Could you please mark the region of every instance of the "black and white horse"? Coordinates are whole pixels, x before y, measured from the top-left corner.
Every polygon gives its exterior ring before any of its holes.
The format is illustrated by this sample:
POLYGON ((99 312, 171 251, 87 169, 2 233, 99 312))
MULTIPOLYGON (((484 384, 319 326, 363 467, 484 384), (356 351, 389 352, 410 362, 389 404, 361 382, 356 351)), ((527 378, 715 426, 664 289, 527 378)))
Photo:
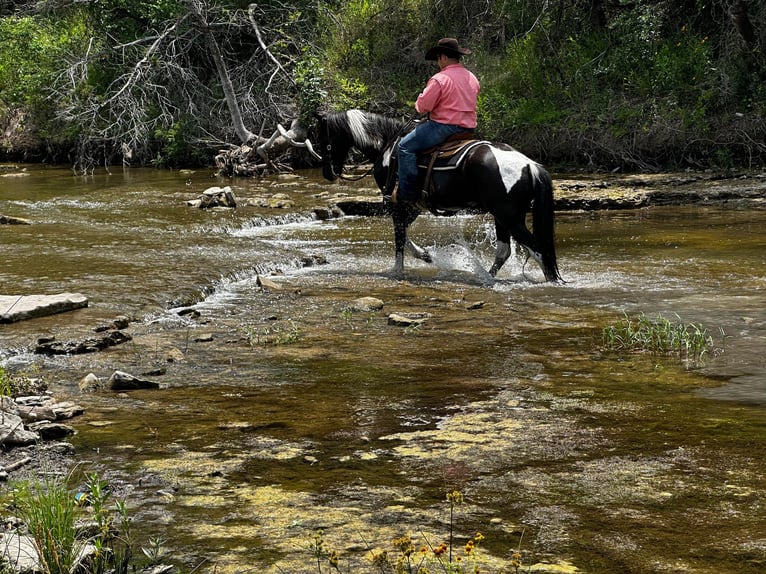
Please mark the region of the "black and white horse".
MULTIPOLYGON (((480 142, 465 153, 456 169, 432 171, 430 189, 426 200, 428 209, 437 214, 451 214, 464 209, 490 213, 495 221, 497 244, 494 263, 488 272, 494 277, 511 254, 510 237, 524 247, 540 266, 547 281, 561 281, 556 258, 554 230, 554 204, 551 178, 543 167, 506 144, 480 142), (526 226, 526 214, 532 210, 532 233, 526 226)), ((373 165, 373 176, 382 192, 386 189, 391 161, 398 139, 409 128, 403 121, 355 109, 343 112, 318 114, 318 141, 322 156, 323 176, 331 182, 339 178, 351 148, 358 149, 373 165)), ((395 273, 403 272, 405 244, 417 258, 430 262, 430 256, 407 238, 407 229, 421 212, 415 207, 390 203, 395 235, 395 273)))

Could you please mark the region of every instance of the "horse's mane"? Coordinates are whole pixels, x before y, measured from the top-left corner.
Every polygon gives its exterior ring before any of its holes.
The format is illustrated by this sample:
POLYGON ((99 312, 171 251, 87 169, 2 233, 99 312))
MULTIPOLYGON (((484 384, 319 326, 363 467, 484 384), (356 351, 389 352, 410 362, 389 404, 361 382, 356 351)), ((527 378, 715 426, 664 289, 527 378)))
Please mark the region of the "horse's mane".
POLYGON ((339 131, 347 134, 357 149, 364 150, 374 149, 378 151, 401 135, 404 124, 401 120, 374 113, 354 109, 327 115, 328 126, 331 131, 339 131))

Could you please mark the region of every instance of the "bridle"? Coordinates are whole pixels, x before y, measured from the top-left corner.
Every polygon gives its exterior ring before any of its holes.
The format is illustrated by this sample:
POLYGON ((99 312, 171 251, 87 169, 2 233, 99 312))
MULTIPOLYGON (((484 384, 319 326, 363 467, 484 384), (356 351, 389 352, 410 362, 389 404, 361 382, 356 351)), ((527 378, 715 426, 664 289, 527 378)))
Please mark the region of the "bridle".
MULTIPOLYGON (((324 150, 328 154, 330 171, 331 175, 336 179, 353 182, 359 181, 364 178, 373 173, 376 165, 381 162, 387 150, 395 145, 402 135, 408 131, 411 124, 415 122, 417 114, 408 120, 399 130, 394 139, 382 146, 378 156, 369 168, 363 174, 356 176, 348 176, 343 173, 344 167, 341 168, 341 174, 335 173, 335 167, 332 160, 332 146, 329 127, 329 122, 325 119, 325 127, 327 143, 324 150)), ((352 169, 358 168, 363 163, 357 163, 352 169)))
MULTIPOLYGON (((380 155, 372 165, 372 166, 359 176, 349 176, 343 173, 344 167, 341 168, 341 174, 336 173, 334 164, 332 160, 332 140, 330 136, 329 122, 325 119, 326 137, 327 143, 325 147, 325 151, 327 154, 329 164, 330 172, 334 179, 341 179, 341 180, 354 182, 359 181, 371 174, 374 170, 375 166, 382 158, 386 148, 385 146, 380 155)), ((361 165, 361 163, 354 165, 352 169, 361 165)))

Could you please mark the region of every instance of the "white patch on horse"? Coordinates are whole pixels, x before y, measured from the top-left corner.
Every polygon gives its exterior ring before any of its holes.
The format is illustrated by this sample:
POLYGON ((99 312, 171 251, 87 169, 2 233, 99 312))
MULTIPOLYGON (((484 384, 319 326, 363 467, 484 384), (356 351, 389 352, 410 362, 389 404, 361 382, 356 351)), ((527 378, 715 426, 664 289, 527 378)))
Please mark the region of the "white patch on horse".
POLYGON ((391 163, 393 155, 394 145, 387 147, 385 151, 383 156, 382 165, 387 168, 391 165, 391 163))
POLYGON ((364 112, 360 110, 348 110, 346 114, 348 121, 350 131, 355 143, 355 147, 359 148, 372 147, 377 147, 379 144, 378 138, 372 138, 367 129, 368 120, 364 112))
POLYGON ((522 171, 524 167, 529 167, 531 176, 536 179, 539 179, 539 164, 531 160, 523 154, 515 150, 505 150, 490 146, 492 152, 500 171, 501 177, 507 193, 509 193, 511 189, 522 177, 522 171))

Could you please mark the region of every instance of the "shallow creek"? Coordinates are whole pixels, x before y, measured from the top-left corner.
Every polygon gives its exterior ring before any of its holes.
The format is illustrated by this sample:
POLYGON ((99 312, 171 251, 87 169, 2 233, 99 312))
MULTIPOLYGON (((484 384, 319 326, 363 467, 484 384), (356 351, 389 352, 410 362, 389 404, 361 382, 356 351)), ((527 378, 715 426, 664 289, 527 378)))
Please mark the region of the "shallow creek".
POLYGON ((411 236, 435 255, 433 266, 407 258, 405 276, 393 277, 393 233, 386 217, 342 217, 319 221, 312 211, 340 194, 375 196, 369 182, 329 186, 314 172, 256 180, 218 181, 207 173, 131 170, 80 178, 63 169, 27 166, 27 175, 0 179, 0 214, 31 219, 32 226, 0 226, 2 294, 81 292, 91 299, 88 309, 0 327, 0 361, 8 369, 39 367, 57 396, 71 397, 87 409, 75 422, 78 460, 107 477, 132 510, 140 543, 159 535, 183 569, 201 572, 306 572, 317 568, 308 546, 320 528, 329 548, 341 551, 341 568, 350 572, 381 571, 369 561, 371 548, 397 554, 390 540, 408 534, 428 549, 447 541, 451 523, 446 493, 459 490, 465 501, 454 509, 455 558, 478 530, 484 535, 477 554, 483 572, 510 571, 510 552, 520 548, 524 571, 612 573, 689 572, 762 572, 766 565, 766 209, 753 202, 557 214, 559 261, 566 285, 542 284, 539 269, 514 256, 495 280, 486 274, 493 252, 492 224, 486 216, 420 217, 411 236), (603 327, 640 312, 704 325, 718 349, 697 366, 666 358, 605 352, 600 335, 603 327), (131 342, 94 354, 45 358, 29 352, 38 336, 79 339, 120 313, 132 317, 131 342), (79 395, 78 381, 91 371, 104 380, 117 369, 161 382, 161 390, 79 395), (232 211, 203 211, 185 205, 208 186, 230 184, 242 206, 232 211), (428 319, 417 328, 390 325, 389 313, 420 314, 428 319), (380 311, 354 311, 352 302, 367 295, 384 301, 380 311), (276 197, 291 201, 286 208, 258 207, 276 197), (274 280, 279 289, 261 289, 258 275, 274 280))

